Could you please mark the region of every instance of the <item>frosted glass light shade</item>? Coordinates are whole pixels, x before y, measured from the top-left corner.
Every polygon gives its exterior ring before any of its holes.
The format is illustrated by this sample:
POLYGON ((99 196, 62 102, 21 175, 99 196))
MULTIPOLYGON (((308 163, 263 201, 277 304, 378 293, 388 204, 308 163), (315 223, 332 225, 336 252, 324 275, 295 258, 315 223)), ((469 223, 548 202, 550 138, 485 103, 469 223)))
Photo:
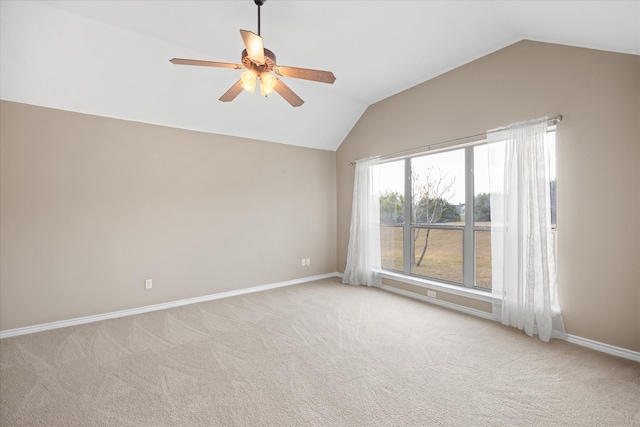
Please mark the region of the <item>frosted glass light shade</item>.
POLYGON ((254 70, 247 70, 242 73, 241 78, 243 90, 244 89, 252 94, 255 90, 257 78, 257 72, 254 70))
POLYGON ((271 74, 267 72, 262 72, 260 75, 260 89, 263 96, 266 96, 272 93, 277 83, 277 78, 271 74))

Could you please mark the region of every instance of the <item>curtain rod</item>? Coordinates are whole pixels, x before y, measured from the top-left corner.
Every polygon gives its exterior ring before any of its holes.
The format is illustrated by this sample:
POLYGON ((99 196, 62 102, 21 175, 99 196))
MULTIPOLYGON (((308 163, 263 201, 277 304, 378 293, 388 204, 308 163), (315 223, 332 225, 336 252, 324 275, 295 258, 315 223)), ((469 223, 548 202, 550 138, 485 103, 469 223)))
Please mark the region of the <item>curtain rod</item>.
MULTIPOLYGON (((506 129, 506 127, 500 127, 488 131, 484 133, 467 136, 453 139, 425 146, 416 147, 416 148, 407 149, 379 156, 380 157, 389 157, 398 155, 422 149, 425 149, 430 151, 439 146, 465 140, 470 139, 486 136, 486 134, 506 129)), ((563 120, 563 115, 559 114, 558 115, 547 120, 548 123, 555 124, 563 120)), ((352 166, 356 164, 356 161, 348 163, 352 166)))

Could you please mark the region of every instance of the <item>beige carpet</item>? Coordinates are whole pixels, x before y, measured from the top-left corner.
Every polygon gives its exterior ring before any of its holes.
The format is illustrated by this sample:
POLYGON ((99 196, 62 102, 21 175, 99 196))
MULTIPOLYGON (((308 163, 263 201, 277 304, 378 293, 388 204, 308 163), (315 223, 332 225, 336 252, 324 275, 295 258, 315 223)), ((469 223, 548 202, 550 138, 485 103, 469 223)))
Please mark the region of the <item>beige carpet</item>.
POLYGON ((640 364, 558 341, 545 344, 498 324, 375 289, 343 285, 327 280, 144 314, 0 340, 0 422, 2 426, 473 426, 640 426, 640 364))

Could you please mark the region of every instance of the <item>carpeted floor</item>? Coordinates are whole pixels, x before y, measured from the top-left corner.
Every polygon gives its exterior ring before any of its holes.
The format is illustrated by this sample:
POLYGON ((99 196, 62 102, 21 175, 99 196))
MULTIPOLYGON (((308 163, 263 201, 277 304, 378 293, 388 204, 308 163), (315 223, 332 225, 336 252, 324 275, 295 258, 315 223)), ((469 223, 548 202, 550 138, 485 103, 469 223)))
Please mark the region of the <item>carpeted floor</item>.
POLYGON ((331 279, 138 315, 0 340, 0 426, 446 426, 640 426, 640 364, 555 340, 548 344, 501 325, 375 289, 342 285, 331 279))

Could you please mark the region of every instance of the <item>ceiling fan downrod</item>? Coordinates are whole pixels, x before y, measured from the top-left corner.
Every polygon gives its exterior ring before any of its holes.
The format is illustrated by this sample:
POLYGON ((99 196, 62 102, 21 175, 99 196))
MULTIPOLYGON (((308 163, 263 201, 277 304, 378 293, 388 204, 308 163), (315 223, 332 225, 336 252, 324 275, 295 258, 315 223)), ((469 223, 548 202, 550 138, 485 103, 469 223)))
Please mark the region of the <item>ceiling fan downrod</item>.
POLYGON ((261 33, 261 23, 260 8, 264 3, 267 0, 254 0, 255 3, 258 7, 258 33, 257 33, 260 37, 261 33))

